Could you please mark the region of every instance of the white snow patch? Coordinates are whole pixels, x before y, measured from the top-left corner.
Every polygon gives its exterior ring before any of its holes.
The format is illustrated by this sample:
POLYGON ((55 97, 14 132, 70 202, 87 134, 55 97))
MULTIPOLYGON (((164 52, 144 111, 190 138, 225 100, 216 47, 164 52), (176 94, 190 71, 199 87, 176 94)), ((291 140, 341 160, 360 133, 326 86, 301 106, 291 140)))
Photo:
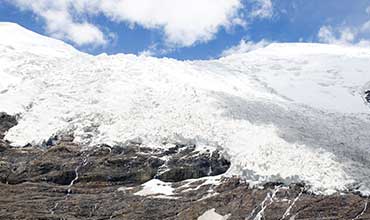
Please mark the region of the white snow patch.
POLYGON ((200 216, 199 215, 198 220, 226 220, 232 215, 230 214, 223 216, 217 213, 214 208, 212 209, 211 209, 207 211, 200 216))
POLYGON ((216 176, 209 176, 196 179, 188 179, 184 181, 186 183, 180 187, 178 188, 183 192, 191 191, 195 191, 199 189, 203 186, 210 185, 217 186, 221 184, 221 179, 223 175, 220 175, 216 176), (200 184, 197 184, 195 188, 194 186, 192 189, 192 185, 194 182, 198 182, 200 181, 204 181, 200 184))
POLYGON ((168 196, 171 196, 175 194, 173 193, 174 189, 172 186, 172 183, 167 183, 157 179, 153 179, 143 184, 142 185, 143 189, 135 193, 134 194, 134 195, 143 196, 149 196, 154 195, 163 196, 167 196, 162 198, 172 198, 168 196))
POLYGON ((119 187, 117 190, 117 191, 124 192, 128 191, 133 189, 135 187, 119 187))

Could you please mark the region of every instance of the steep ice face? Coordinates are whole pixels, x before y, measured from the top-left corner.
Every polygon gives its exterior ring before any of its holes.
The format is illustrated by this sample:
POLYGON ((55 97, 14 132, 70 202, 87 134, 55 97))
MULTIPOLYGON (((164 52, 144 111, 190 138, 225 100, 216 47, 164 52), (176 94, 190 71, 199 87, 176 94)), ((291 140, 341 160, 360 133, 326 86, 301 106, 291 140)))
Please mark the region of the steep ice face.
MULTIPOLYGON (((0 110, 13 114, 20 114, 19 124, 7 133, 6 138, 16 146, 23 146, 28 143, 39 144, 59 133, 72 133, 76 142, 94 146, 102 143, 119 144, 131 139, 140 138, 146 147, 162 147, 164 143, 194 142, 199 149, 213 147, 221 148, 230 158, 232 166, 227 175, 240 175, 255 184, 271 181, 282 181, 286 183, 304 181, 316 192, 329 193, 337 190, 358 189, 364 192, 370 187, 370 150, 370 111, 364 100, 364 93, 370 80, 370 52, 357 48, 312 44, 277 44, 246 54, 229 56, 218 60, 202 61, 182 61, 130 55, 92 56, 78 52, 72 48, 62 46, 65 56, 46 55, 39 51, 39 45, 44 43, 44 37, 37 36, 33 41, 41 43, 35 46, 24 43, 28 50, 9 48, 0 43, 0 67, 0 92, 0 110)), ((0 24, 0 36, 3 31, 0 24)), ((57 45, 65 45, 58 41, 57 45)))

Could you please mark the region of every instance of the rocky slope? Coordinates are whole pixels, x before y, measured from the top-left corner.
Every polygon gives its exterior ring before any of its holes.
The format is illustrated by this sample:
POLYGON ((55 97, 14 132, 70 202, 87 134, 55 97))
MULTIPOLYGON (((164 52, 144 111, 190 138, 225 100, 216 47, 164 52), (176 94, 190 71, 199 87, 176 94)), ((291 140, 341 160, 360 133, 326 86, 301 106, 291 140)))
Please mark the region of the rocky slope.
POLYGON ((140 147, 140 140, 128 142, 123 146, 111 146, 105 145, 95 148, 88 148, 74 144, 70 136, 61 136, 53 138, 42 146, 28 146, 24 148, 13 148, 3 138, 6 131, 17 123, 16 118, 1 112, 0 122, 0 219, 182 219, 186 220, 193 219, 272 219, 370 219, 370 211, 367 207, 368 199, 352 193, 325 196, 310 194, 303 184, 282 185, 281 183, 266 183, 264 187, 254 188, 237 177, 223 177, 218 174, 224 173, 231 164, 218 152, 196 152, 193 145, 181 145, 164 150, 140 147))

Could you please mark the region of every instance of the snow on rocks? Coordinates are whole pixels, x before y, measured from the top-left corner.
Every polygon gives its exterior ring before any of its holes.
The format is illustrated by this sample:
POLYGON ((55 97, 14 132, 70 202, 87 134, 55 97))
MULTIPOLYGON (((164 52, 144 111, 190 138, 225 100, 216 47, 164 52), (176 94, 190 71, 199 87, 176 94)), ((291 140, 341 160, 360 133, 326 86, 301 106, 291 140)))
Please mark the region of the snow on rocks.
POLYGON ((229 218, 230 214, 228 215, 223 216, 217 213, 214 208, 212 209, 211 209, 205 212, 205 213, 198 217, 198 220, 227 220, 229 218))
POLYGON ((157 179, 153 179, 143 184, 142 185, 143 188, 139 191, 135 193, 134 194, 134 195, 143 196, 157 196, 160 198, 164 198, 175 199, 175 197, 170 197, 174 195, 174 188, 172 187, 172 183, 167 183, 157 179))
POLYGON ((139 138, 144 146, 163 146, 185 140, 191 140, 200 151, 212 148, 219 149, 230 158, 231 166, 228 175, 240 175, 250 182, 258 184, 271 181, 280 181, 288 184, 292 182, 305 182, 314 192, 331 193, 336 191, 359 190, 364 192, 370 188, 370 154, 369 150, 370 110, 364 102, 363 88, 370 82, 369 66, 370 52, 359 48, 316 44, 276 44, 245 54, 234 55, 216 60, 202 61, 182 61, 130 55, 106 55, 92 56, 78 52, 66 44, 30 32, 18 26, 1 23, 0 30, 0 50, 0 79, 6 79, 0 82, 0 111, 20 115, 19 124, 8 131, 5 138, 15 146, 23 146, 29 143, 39 144, 58 134, 74 134, 74 142, 94 146, 101 144, 115 145, 139 138), (13 41, 5 32, 21 37, 13 41), (25 40, 19 33, 27 33, 25 40))

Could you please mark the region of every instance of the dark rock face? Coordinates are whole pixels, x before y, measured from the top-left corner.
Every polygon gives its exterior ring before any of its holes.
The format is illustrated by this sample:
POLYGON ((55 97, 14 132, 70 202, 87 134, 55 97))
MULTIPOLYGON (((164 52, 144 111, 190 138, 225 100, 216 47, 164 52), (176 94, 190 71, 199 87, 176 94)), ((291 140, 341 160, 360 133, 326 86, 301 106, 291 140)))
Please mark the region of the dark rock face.
MULTIPOLYGON (((7 147, 10 144, 3 140, 6 131, 10 130, 9 129, 17 124, 17 121, 15 117, 0 112, 0 152, 4 151, 7 147)), ((0 168, 1 170, 1 166, 0 168)))
POLYGON ((167 151, 166 154, 173 155, 166 163, 165 165, 166 170, 158 175, 157 178, 167 182, 177 182, 188 179, 192 179, 199 178, 207 176, 213 176, 221 174, 226 172, 230 166, 230 162, 220 155, 218 151, 204 153, 200 154, 200 153, 194 151, 195 146, 188 147, 184 146, 177 146, 167 151))
MULTIPOLYGON (((166 150, 143 148, 139 142, 132 142, 124 146, 110 146, 104 145, 97 148, 85 150, 72 142, 73 136, 52 137, 43 147, 11 148, 1 137, 0 165, 0 219, 125 219, 182 219, 187 220, 196 219, 210 209, 229 219, 272 219, 370 219, 370 211, 367 207, 368 199, 354 194, 323 196, 313 195, 305 191, 304 185, 298 184, 283 186, 279 183, 266 183, 263 189, 250 188, 248 184, 237 178, 224 178, 216 185, 202 179, 189 181, 185 180, 222 174, 229 168, 230 164, 218 151, 201 153, 195 151, 195 145, 179 145, 166 150), (154 178, 173 183, 174 195, 166 197, 157 194, 142 196, 135 194, 143 188, 142 184, 154 178)), ((3 114, 0 118, 0 137, 12 126, 17 123, 14 117, 3 114)))
POLYGON ((197 178, 221 174, 229 168, 230 163, 225 159, 216 151, 212 153, 196 153, 192 147, 190 150, 185 149, 181 151, 168 152, 163 150, 143 148, 138 145, 128 145, 124 147, 115 146, 111 147, 106 145, 92 149, 84 150, 75 144, 66 142, 61 142, 54 146, 51 146, 47 149, 35 147, 31 147, 23 149, 17 149, 9 148, 1 153, 2 169, 2 174, 0 179, 1 183, 16 184, 27 182, 41 182, 52 183, 60 185, 68 185, 79 175, 75 182, 82 183, 97 182, 126 185, 139 185, 155 178, 177 182, 189 178, 197 178), (164 173, 160 174, 161 169, 167 170, 164 173), (167 162, 163 160, 164 157, 169 158, 167 162), (182 151, 189 151, 188 155, 182 151))
POLYGON ((369 90, 365 92, 365 98, 368 103, 370 103, 370 90, 369 90))
MULTIPOLYGON (((231 164, 217 151, 202 153, 195 151, 195 146, 192 145, 178 146, 166 150, 162 149, 152 149, 141 147, 139 142, 132 141, 123 146, 112 146, 104 145, 92 149, 82 150, 84 146, 79 146, 73 143, 73 137, 66 135, 51 138, 41 147, 29 147, 21 149, 10 148, 7 142, 0 142, 2 147, 0 153, 1 158, 0 171, 0 182, 11 184, 18 184, 26 182, 43 182, 61 185, 68 185, 75 179, 74 183, 81 182, 79 183, 100 182, 113 184, 130 185, 134 184, 139 185, 148 181, 154 178, 175 182, 191 178, 197 178, 225 173, 231 164)), ((6 131, 17 124, 16 119, 3 113, 0 116, 0 136, 2 140, 6 131)))
POLYGON ((71 194, 67 194, 68 186, 54 184, 25 182, 18 185, 0 184, 0 219, 149 219, 180 219, 187 220, 196 219, 207 211, 213 209, 219 214, 235 220, 254 219, 267 219, 271 220, 286 219, 370 219, 370 212, 367 208, 367 199, 353 194, 341 195, 337 194, 329 196, 318 196, 305 192, 303 188, 294 186, 277 188, 252 189, 245 183, 236 178, 223 180, 219 186, 208 184, 199 187, 202 181, 184 187, 184 183, 177 183, 175 200, 153 196, 138 196, 134 194, 142 187, 135 185, 130 189, 123 191, 119 190, 119 186, 105 182, 78 183, 74 185, 71 194))
POLYGON ((4 133, 10 129, 12 127, 16 125, 17 125, 17 121, 15 117, 13 116, 8 115, 5 113, 1 113, 0 111, 0 139, 3 139, 4 135, 4 133))

